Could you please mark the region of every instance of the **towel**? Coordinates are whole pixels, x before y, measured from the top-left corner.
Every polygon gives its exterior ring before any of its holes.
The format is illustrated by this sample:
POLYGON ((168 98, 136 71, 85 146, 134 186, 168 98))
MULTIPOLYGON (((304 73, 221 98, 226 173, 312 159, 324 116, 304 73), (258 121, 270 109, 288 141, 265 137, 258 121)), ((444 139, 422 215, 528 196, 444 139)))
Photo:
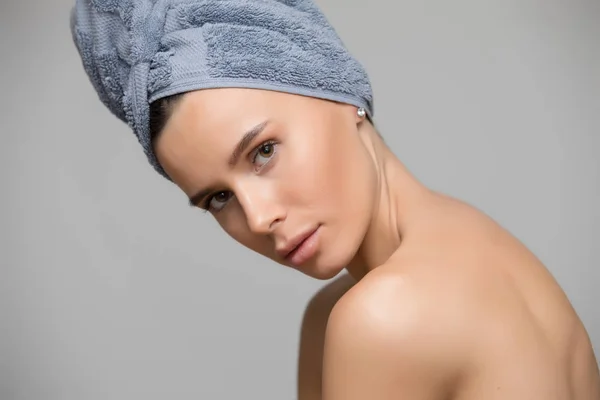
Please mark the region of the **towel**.
POLYGON ((154 101, 175 94, 210 88, 238 87, 272 90, 314 97, 354 105, 365 109, 369 117, 373 117, 373 99, 371 86, 365 69, 350 53, 319 7, 312 0, 76 0, 70 19, 71 32, 84 69, 101 101, 116 117, 128 124, 137 137, 150 163, 160 174, 169 179, 154 154, 149 126, 149 105, 154 101))

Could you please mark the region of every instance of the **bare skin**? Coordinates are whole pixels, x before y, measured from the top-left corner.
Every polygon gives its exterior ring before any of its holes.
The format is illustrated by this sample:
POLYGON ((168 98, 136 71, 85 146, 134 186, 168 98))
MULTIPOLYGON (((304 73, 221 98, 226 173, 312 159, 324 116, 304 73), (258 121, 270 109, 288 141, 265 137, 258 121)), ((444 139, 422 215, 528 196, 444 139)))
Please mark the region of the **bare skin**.
POLYGON ((351 277, 345 276, 327 286, 315 296, 307 309, 303 324, 299 363, 298 398, 304 400, 338 398, 355 399, 366 398, 393 399, 400 393, 411 399, 528 399, 532 398, 586 400, 600 400, 600 382, 597 364, 586 331, 562 291, 542 264, 517 240, 485 215, 461 202, 440 195, 439 204, 431 215, 431 226, 409 238, 386 265, 368 273, 357 285, 351 277), (340 387, 353 375, 365 376, 365 382, 346 385, 348 392, 328 394, 328 385, 340 387), (381 332, 397 336, 380 338, 383 343, 360 348, 366 337, 381 337, 381 332), (325 352, 325 393, 322 393, 321 358, 325 352), (379 376, 396 376, 396 383, 378 382, 379 376), (333 311, 330 331, 325 335, 328 317, 333 311), (355 330, 366 322, 371 326, 359 333, 355 330), (430 352, 431 359, 424 363, 418 359, 430 352), (390 351, 382 355, 378 350, 390 351), (358 368, 344 367, 355 364, 358 368))
POLYGON ((299 369, 300 400, 387 400, 403 398, 414 400, 529 399, 600 400, 600 380, 596 361, 587 333, 562 290, 537 258, 492 219, 465 203, 433 191, 421 184, 393 154, 369 122, 361 118, 353 106, 282 93, 245 89, 216 89, 188 93, 177 106, 154 146, 161 165, 195 206, 207 208, 223 229, 241 244, 281 264, 317 279, 331 279, 346 269, 356 284, 346 279, 335 282, 315 298, 305 314, 299 369), (307 232, 313 232, 299 258, 288 256, 284 250, 307 232), (246 132, 255 132, 243 147, 238 144, 246 132), (231 156, 233 148, 240 150, 237 158, 231 156))
POLYGON ((325 334, 328 319, 335 304, 356 282, 350 275, 344 274, 330 282, 314 295, 307 306, 303 317, 300 335, 300 344, 298 362, 297 393, 297 400, 317 400, 322 398, 322 369, 325 334))

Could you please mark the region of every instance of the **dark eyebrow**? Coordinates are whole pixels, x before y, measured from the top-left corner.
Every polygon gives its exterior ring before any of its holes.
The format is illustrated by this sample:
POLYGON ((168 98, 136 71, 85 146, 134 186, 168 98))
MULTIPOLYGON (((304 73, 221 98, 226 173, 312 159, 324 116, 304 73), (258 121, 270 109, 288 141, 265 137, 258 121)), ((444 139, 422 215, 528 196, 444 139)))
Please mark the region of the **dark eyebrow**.
MULTIPOLYGON (((231 168, 236 165, 241 155, 259 134, 262 133, 269 123, 268 119, 248 130, 239 141, 235 147, 229 159, 228 164, 231 168)), ((212 188, 206 188, 189 197, 189 205, 195 208, 202 199, 215 190, 212 188)))
POLYGON ((232 167, 236 165, 241 155, 253 140, 265 129, 269 122, 270 121, 266 120, 247 131, 238 143, 231 155, 229 161, 229 165, 232 167))

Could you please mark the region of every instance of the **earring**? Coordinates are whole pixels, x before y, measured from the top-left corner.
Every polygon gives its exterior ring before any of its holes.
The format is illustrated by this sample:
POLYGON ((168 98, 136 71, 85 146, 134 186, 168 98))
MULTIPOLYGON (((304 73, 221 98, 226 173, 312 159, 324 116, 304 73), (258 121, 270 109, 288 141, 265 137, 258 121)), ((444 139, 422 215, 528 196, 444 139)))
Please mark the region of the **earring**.
POLYGON ((358 117, 362 119, 363 118, 366 116, 366 112, 365 108, 361 107, 359 109, 358 107, 357 113, 358 117))

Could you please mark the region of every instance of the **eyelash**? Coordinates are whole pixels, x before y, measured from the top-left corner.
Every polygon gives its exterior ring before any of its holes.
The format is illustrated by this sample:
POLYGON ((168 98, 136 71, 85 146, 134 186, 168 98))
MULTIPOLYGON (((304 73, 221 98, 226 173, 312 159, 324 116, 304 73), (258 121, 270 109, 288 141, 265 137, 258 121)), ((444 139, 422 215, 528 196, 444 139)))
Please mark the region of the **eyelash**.
MULTIPOLYGON (((273 140, 268 140, 263 142, 252 150, 251 155, 252 153, 252 164, 254 164, 258 155, 259 151, 267 146, 273 146, 273 153, 261 168, 261 169, 271 162, 271 161, 275 156, 277 152, 277 143, 273 140)), ((202 211, 206 213, 211 210, 210 204, 216 195, 223 192, 218 192, 210 195, 205 199, 202 205, 202 211)), ((218 212, 222 210, 226 205, 221 209, 213 212, 218 212)))

